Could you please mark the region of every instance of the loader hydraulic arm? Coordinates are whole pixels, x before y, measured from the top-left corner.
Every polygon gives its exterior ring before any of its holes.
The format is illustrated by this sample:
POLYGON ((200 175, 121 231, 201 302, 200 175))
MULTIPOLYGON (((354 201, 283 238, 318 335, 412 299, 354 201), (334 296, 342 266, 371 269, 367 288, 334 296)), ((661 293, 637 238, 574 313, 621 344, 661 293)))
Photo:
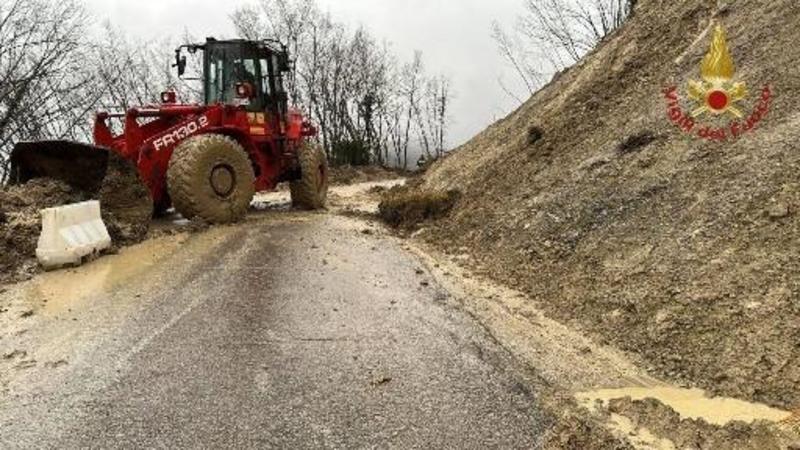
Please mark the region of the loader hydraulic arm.
POLYGON ((139 124, 139 118, 184 118, 204 114, 210 108, 202 105, 166 105, 162 107, 153 107, 131 108, 125 113, 97 112, 94 127, 94 138, 97 145, 111 148, 115 148, 127 158, 133 158, 138 150, 138 146, 151 134, 144 131, 143 127, 149 126, 139 124), (124 129, 122 134, 118 136, 113 133, 107 121, 112 118, 124 119, 124 129), (120 136, 125 136, 124 143, 120 142, 115 145, 115 141, 119 140, 120 136))

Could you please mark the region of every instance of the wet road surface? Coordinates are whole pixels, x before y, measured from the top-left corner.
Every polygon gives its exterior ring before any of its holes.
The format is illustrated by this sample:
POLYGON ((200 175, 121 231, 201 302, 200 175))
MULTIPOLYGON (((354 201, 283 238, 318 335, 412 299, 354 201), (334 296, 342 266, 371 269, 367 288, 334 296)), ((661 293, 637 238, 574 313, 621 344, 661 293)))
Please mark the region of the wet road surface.
POLYGON ((42 286, 11 289, 6 295, 25 295, 34 314, 1 335, 0 448, 211 448, 320 447, 441 448, 534 448, 543 426, 532 379, 475 322, 448 303, 448 293, 432 281, 416 259, 401 248, 401 243, 369 229, 365 223, 329 214, 285 213, 260 215, 241 226, 212 229, 200 234, 164 238, 105 261, 98 261, 71 274, 47 274, 65 281, 42 286))

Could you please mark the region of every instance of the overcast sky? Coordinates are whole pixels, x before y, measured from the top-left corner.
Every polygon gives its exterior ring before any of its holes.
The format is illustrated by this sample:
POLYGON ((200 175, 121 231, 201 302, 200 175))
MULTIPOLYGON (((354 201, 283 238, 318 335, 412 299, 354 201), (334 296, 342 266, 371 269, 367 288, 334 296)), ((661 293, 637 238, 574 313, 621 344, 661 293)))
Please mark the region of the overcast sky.
MULTIPOLYGON (((407 60, 411 58, 415 49, 422 50, 427 70, 430 74, 441 73, 450 76, 453 81, 455 94, 449 143, 453 146, 459 145, 517 106, 517 102, 504 93, 497 81, 502 76, 507 85, 515 85, 514 74, 498 55, 495 44, 490 37, 490 28, 493 20, 511 27, 516 16, 522 9, 523 0, 318 0, 319 5, 337 19, 353 27, 363 23, 376 38, 390 41, 398 55, 407 60)), ((182 35, 184 30, 195 36, 235 37, 229 16, 239 6, 253 3, 251 0, 85 0, 98 21, 107 20, 134 37, 150 38, 182 35)))

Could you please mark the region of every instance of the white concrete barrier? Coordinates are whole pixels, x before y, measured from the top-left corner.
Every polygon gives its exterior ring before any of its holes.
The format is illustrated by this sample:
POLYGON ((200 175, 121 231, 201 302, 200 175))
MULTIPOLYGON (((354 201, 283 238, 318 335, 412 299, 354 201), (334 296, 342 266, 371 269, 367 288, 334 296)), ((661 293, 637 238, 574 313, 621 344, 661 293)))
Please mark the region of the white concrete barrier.
POLYGON ((36 254, 41 265, 48 270, 68 265, 76 265, 80 263, 83 257, 108 248, 111 244, 111 239, 104 223, 101 218, 100 205, 98 201, 85 202, 42 210, 42 230, 38 243, 36 254))

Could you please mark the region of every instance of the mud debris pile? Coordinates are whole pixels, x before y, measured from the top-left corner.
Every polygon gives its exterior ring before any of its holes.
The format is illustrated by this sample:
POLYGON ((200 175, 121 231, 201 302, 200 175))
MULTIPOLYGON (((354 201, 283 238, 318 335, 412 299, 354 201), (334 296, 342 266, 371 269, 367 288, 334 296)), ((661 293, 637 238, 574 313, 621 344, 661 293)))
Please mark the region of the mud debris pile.
POLYGON ((409 230, 413 229, 425 221, 438 219, 446 215, 453 207, 460 195, 458 191, 438 192, 422 192, 408 186, 397 186, 385 193, 379 206, 379 215, 382 220, 393 227, 409 230))
POLYGON ((24 185, 8 187, 0 191, 0 283, 28 278, 36 269, 35 252, 41 228, 41 217, 40 210, 43 209, 87 200, 85 193, 74 189, 65 183, 51 179, 35 179, 24 185))
POLYGON ((153 205, 148 192, 132 166, 120 157, 110 154, 105 177, 96 193, 70 185, 63 181, 50 178, 36 178, 24 184, 0 187, 0 284, 27 279, 38 270, 35 253, 41 228, 40 210, 90 200, 100 200, 104 220, 115 246, 123 246, 140 242, 147 236, 153 212, 153 205))

